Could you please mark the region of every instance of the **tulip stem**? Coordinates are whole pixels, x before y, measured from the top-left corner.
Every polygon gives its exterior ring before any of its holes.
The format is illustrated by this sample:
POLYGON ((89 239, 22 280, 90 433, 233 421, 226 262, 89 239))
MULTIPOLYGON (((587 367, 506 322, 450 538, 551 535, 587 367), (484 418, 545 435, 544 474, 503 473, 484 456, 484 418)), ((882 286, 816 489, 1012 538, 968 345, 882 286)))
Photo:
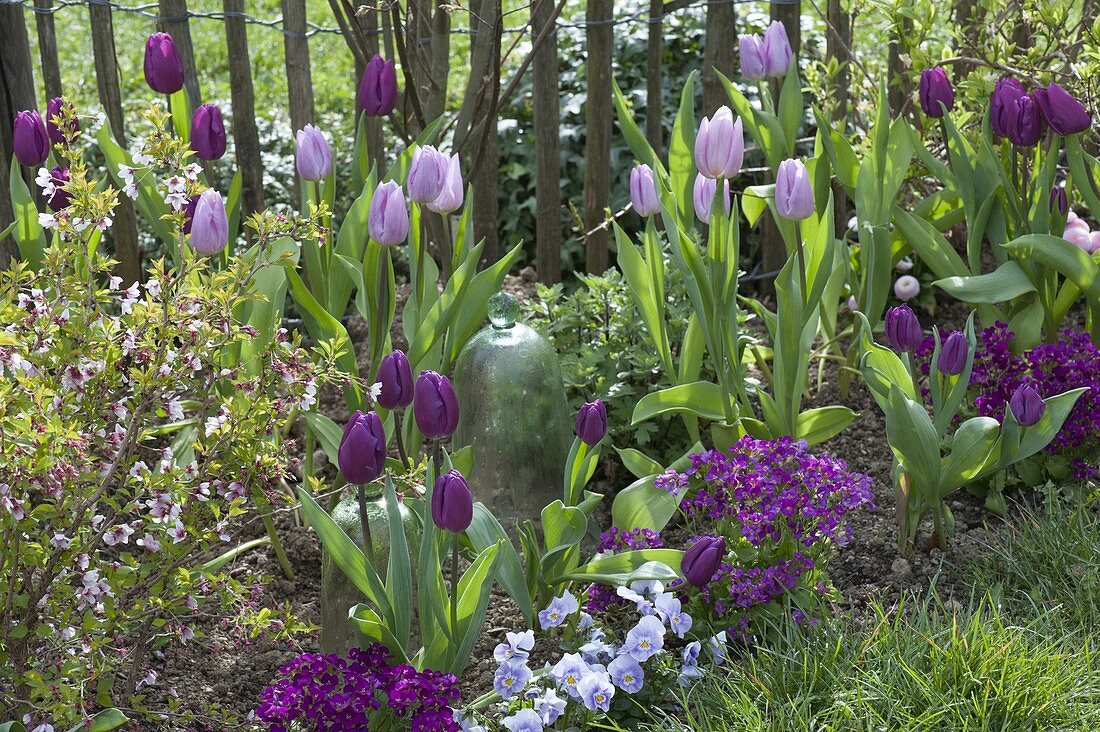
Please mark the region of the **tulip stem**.
POLYGON ((808 274, 804 251, 804 242, 801 234, 799 222, 795 222, 795 230, 797 253, 801 279, 800 281, 802 293, 803 307, 807 306, 808 292, 808 274))
POLYGON ((452 551, 451 574, 451 596, 450 600, 451 622, 451 627, 452 633, 457 635, 457 616, 459 573, 459 535, 456 533, 452 533, 452 551))
POLYGON ((356 485, 363 542, 363 551, 366 558, 372 568, 378 571, 367 510, 365 487, 362 483, 356 485))
POLYGON ((395 410, 394 414, 396 429, 396 440, 399 456, 403 466, 407 469, 410 467, 408 457, 404 446, 403 435, 402 417, 400 410, 395 410))
POLYGON ((276 555, 281 568, 286 579, 293 581, 295 576, 293 571, 292 566, 279 538, 276 528, 272 519, 270 511, 266 510, 270 505, 263 507, 262 521, 270 540, 271 545, 276 555))

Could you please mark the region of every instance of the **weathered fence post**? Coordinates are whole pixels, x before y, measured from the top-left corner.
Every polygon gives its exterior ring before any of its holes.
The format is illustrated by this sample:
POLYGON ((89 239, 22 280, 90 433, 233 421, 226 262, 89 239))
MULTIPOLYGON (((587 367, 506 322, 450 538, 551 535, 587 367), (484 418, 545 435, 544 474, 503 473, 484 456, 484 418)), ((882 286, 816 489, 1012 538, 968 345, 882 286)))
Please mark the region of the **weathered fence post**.
POLYGON ((450 15, 447 8, 453 4, 448 0, 438 0, 431 21, 430 72, 426 103, 426 119, 430 122, 445 112, 450 70, 450 36, 451 24, 450 15))
POLYGON ((609 254, 609 230, 605 226, 605 212, 610 206, 610 141, 612 129, 611 76, 613 45, 614 0, 588 0, 586 13, 587 61, 586 139, 585 150, 584 203, 584 224, 586 232, 586 272, 600 275, 608 268, 609 254))
MULTIPOLYGON (((704 60, 702 75, 704 112, 708 116, 721 106, 728 106, 730 102, 726 90, 719 80, 716 72, 720 72, 728 77, 732 77, 735 69, 736 21, 736 13, 733 0, 708 0, 705 29, 704 60)), ((773 5, 773 17, 777 6, 773 5)))
MULTIPOLYGON (((826 14, 827 42, 827 58, 836 62, 836 70, 829 80, 829 92, 827 97, 835 101, 832 111, 832 119, 839 126, 842 134, 846 131, 846 124, 851 73, 850 69, 851 57, 852 17, 845 9, 842 0, 828 0, 826 14)), ((848 214, 848 203, 845 190, 835 178, 832 183, 834 202, 834 225, 837 231, 843 231, 847 228, 848 214)))
POLYGON ((302 129, 305 125, 314 121, 315 111, 307 33, 306 12, 305 0, 282 0, 285 64, 287 76, 289 109, 292 133, 302 129))
MULTIPOLYGON (((0 4, 0 177, 3 193, 0 193, 0 229, 6 228, 14 219, 8 188, 8 173, 13 155, 12 138, 12 123, 17 112, 36 108, 36 96, 32 70, 33 66, 22 5, 0 4)), ((0 269, 6 269, 12 260, 18 258, 18 249, 12 236, 0 242, 0 269)))
POLYGON ((560 161, 560 115, 556 18, 553 0, 536 0, 532 6, 531 24, 533 38, 545 34, 541 47, 535 50, 533 65, 534 124, 536 157, 536 269, 540 281, 549 285, 559 282, 561 278, 561 247, 562 239, 560 161))
MULTIPOLYGON (((121 147, 127 146, 114 38, 111 5, 105 0, 89 0, 89 6, 94 60, 99 97, 115 139, 121 147)), ((127 196, 119 196, 111 233, 114 243, 115 258, 119 261, 118 272, 125 284, 143 280, 142 252, 138 241, 136 214, 132 201, 127 196)))
POLYGON ((242 170, 242 203, 244 211, 251 212, 262 210, 264 204, 262 167, 257 129, 255 123, 254 98, 244 13, 244 0, 224 0, 226 34, 229 57, 233 61, 229 65, 232 102, 232 126, 238 167, 242 170))
POLYGON ((659 157, 662 155, 663 143, 662 102, 662 72, 664 0, 650 0, 649 4, 647 50, 645 131, 647 141, 659 157))
POLYGON ((161 18, 159 24, 162 31, 171 35, 179 51, 184 69, 184 80, 192 110, 198 107, 202 102, 194 50, 190 31, 189 16, 186 0, 160 0, 159 5, 161 18))
POLYGON ((42 67, 45 89, 47 100, 62 96, 62 88, 58 58, 52 0, 34 0, 36 24, 39 46, 39 54, 42 67))

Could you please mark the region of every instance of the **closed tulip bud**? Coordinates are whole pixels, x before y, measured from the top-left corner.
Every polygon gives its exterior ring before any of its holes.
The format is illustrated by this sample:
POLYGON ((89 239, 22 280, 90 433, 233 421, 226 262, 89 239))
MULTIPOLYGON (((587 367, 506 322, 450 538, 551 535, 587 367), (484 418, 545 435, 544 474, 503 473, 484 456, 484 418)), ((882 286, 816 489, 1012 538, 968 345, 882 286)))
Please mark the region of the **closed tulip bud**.
POLYGON ((949 112, 953 108, 954 96, 954 91, 944 69, 937 67, 923 71, 920 78, 918 93, 920 106, 926 115, 935 118, 943 117, 944 109, 949 112))
POLYGON ((444 155, 447 160, 447 164, 443 187, 438 196, 431 202, 426 205, 428 209, 439 214, 449 214, 461 208, 464 201, 464 185, 461 173, 461 166, 458 153, 455 153, 448 158, 444 155))
POLYGON ((785 219, 799 221, 810 217, 814 212, 814 202, 813 191, 806 167, 800 160, 788 159, 780 163, 777 173, 775 187, 775 203, 778 214, 785 219))
POLYGON ((1009 401, 1009 405, 1012 415, 1020 426, 1025 427, 1032 426, 1039 422, 1045 411, 1045 404, 1038 390, 1034 384, 1029 382, 1021 385, 1015 390, 1009 401))
POLYGON ((884 334, 887 342, 896 352, 915 352, 920 346, 923 340, 922 330, 918 318, 906 304, 889 309, 885 317, 885 323, 884 334))
POLYGON ((220 194, 212 189, 208 189, 198 197, 190 229, 190 244, 197 252, 208 255, 216 254, 226 247, 228 240, 228 219, 224 202, 220 194))
POLYGON ((965 367, 967 358, 969 354, 969 345, 963 333, 958 331, 953 331, 941 345, 937 363, 937 367, 940 372, 949 375, 960 375, 965 367))
POLYGON ((182 61, 173 38, 168 33, 158 32, 148 37, 146 44, 144 62, 144 72, 147 83, 153 90, 163 94, 172 94, 182 89, 184 81, 184 74, 182 61))
POLYGON ((66 208, 71 204, 72 195, 61 187, 69 181, 69 169, 56 166, 50 170, 51 181, 55 187, 54 192, 47 201, 47 204, 52 211, 57 212, 66 208))
POLYGON ((389 410, 407 407, 413 400, 414 386, 410 364, 404 352, 400 350, 395 350, 382 358, 375 381, 381 384, 381 390, 377 400, 380 405, 389 410))
POLYGON ((368 215, 368 232, 371 239, 382 246, 395 246, 405 241, 409 230, 409 215, 402 190, 399 184, 391 180, 378 185, 373 195, 368 215))
MULTIPOLYGON (((717 186, 717 181, 706 177, 700 172, 696 177, 694 185, 693 196, 694 207, 697 218, 706 225, 710 223, 711 210, 717 186)), ((729 215, 731 205, 728 180, 723 180, 724 203, 726 214, 729 215)))
POLYGON ((459 417, 459 405, 451 383, 448 378, 432 371, 422 371, 416 381, 414 388, 413 410, 416 423, 423 436, 429 438, 437 438, 449 436, 455 432, 459 417))
POLYGON ((364 113, 370 116, 387 116, 394 110, 397 96, 397 81, 395 68, 393 62, 385 60, 380 55, 375 55, 367 64, 362 75, 358 89, 357 98, 357 107, 364 113))
POLYGON ((781 77, 786 74, 790 66, 793 55, 786 29, 783 23, 777 20, 772 22, 764 34, 763 47, 765 63, 765 74, 770 77, 781 77))
POLYGON ((414 150, 407 180, 407 188, 410 200, 422 204, 430 203, 439 196, 443 189, 449 161, 446 156, 442 154, 433 146, 421 146, 414 150))
POLYGON ((896 280, 894 286, 894 293, 900 300, 907 301, 916 297, 920 291, 920 283, 916 278, 910 275, 904 275, 896 280))
POLYGON ((729 179, 737 175, 742 165, 744 149, 743 124, 739 116, 735 122, 731 110, 724 105, 711 118, 703 117, 695 142, 694 157, 698 171, 708 178, 716 179, 721 178, 729 179))
POLYGON ((317 181, 324 179, 329 175, 332 167, 332 153, 324 134, 315 125, 307 124, 303 129, 298 131, 296 137, 297 148, 296 155, 296 165, 298 173, 304 180, 317 181))
POLYGON ((1030 95, 1023 95, 1013 102, 1010 106, 1008 133, 1008 139, 1014 144, 1020 147, 1030 147, 1035 145, 1043 135, 1046 126, 1039 105, 1034 96, 1030 95))
POLYGON ((472 522, 473 500, 472 493, 466 480, 459 471, 452 469, 440 475, 434 484, 431 502, 431 513, 433 522, 438 528, 455 533, 460 533, 466 530, 472 522))
POLYGON ((765 43, 758 34, 746 34, 739 37, 739 57, 741 76, 747 80, 760 80, 767 76, 766 70, 765 43))
POLYGON ((575 427, 575 433, 584 443, 590 446, 594 446, 600 442, 606 434, 607 428, 607 419, 606 408, 601 399, 597 399, 593 402, 584 404, 578 412, 575 427))
POLYGON ((14 155, 20 164, 30 167, 36 167, 45 162, 49 154, 50 146, 48 135, 43 121, 37 111, 32 110, 18 112, 13 123, 12 142, 14 155))
POLYGON ((203 104, 196 109, 192 118, 192 124, 190 142, 190 147, 199 159, 211 161, 220 159, 225 154, 227 142, 226 133, 220 109, 213 104, 203 104))
POLYGON ((709 584, 718 570, 725 553, 725 541, 723 537, 706 536, 699 539, 683 553, 681 560, 681 571, 687 581, 694 586, 701 588, 709 584))
POLYGON ((1091 117, 1083 105, 1074 97, 1056 83, 1052 82, 1045 88, 1039 88, 1032 92, 1047 123, 1055 133, 1065 136, 1082 132, 1088 129, 1091 125, 1091 117))
POLYGON ((381 475, 385 467, 386 451, 386 437, 382 423, 376 413, 356 411, 345 426, 338 451, 338 463, 341 474, 347 483, 353 485, 361 485, 371 482, 381 475))
POLYGON ((47 107, 46 123, 48 136, 51 144, 62 145, 67 144, 67 138, 73 137, 80 132, 80 124, 73 106, 61 97, 55 97, 48 102, 47 107), (62 119, 65 126, 64 130, 55 123, 55 119, 62 119))
POLYGON ((991 106, 990 117, 992 131, 1001 138, 1009 138, 1010 119, 1013 115, 1012 109, 1015 101, 1026 94, 1021 84, 1016 78, 1006 77, 998 80, 991 96, 991 106))
POLYGON ((630 195, 632 207, 641 217, 647 217, 660 212, 660 203, 657 194, 653 170, 647 164, 636 165, 631 171, 630 178, 630 195))
POLYGON ((1066 190, 1064 187, 1056 185, 1051 190, 1048 205, 1050 213, 1057 213, 1062 216, 1068 216, 1068 200, 1066 190))

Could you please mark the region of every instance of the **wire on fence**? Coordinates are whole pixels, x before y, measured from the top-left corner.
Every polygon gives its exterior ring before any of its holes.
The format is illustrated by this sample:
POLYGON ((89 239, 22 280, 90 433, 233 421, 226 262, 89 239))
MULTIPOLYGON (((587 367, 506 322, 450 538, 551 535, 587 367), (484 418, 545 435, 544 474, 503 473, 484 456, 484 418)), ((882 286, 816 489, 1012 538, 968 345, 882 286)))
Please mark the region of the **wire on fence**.
MULTIPOLYGON (((107 5, 114 11, 136 14, 158 23, 173 23, 193 19, 206 19, 223 20, 227 17, 243 18, 246 23, 272 28, 291 38, 309 38, 317 34, 342 34, 340 27, 324 26, 307 20, 308 31, 301 33, 289 31, 282 27, 283 20, 281 16, 272 20, 266 20, 241 12, 201 12, 188 10, 184 15, 163 16, 156 12, 159 8, 158 2, 130 6, 109 0, 53 0, 49 7, 37 7, 32 0, 0 0, 0 5, 18 5, 37 14, 54 14, 63 8, 96 5, 107 5)), ((589 21, 557 21, 558 29, 582 29, 592 26, 662 23, 668 14, 709 5, 759 3, 763 0, 674 0, 665 4, 671 6, 662 17, 648 18, 648 8, 643 8, 631 14, 607 20, 589 21)), ((475 35, 478 31, 454 26, 449 32, 461 35, 475 35)), ((528 32, 526 24, 521 27, 501 29, 503 34, 518 34, 528 32)), ((356 29, 359 34, 367 36, 381 34, 381 29, 356 29)), ((795 0, 778 0, 779 5, 795 0)))

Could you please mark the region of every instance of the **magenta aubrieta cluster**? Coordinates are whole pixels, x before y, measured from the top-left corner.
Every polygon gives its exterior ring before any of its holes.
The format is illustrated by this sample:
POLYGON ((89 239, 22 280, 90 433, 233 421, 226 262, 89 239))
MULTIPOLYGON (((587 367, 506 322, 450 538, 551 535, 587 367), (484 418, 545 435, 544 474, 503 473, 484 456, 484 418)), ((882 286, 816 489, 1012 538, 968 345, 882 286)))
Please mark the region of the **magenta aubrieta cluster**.
POLYGON ((460 699, 455 675, 428 670, 421 672, 406 664, 389 665, 390 653, 385 647, 375 644, 366 649, 352 648, 347 658, 334 654, 305 653, 280 668, 281 679, 263 691, 256 714, 274 732, 288 732, 292 730, 324 730, 334 732, 348 732, 368 729, 368 716, 383 705, 397 717, 409 719, 411 732, 456 732, 460 729, 451 707, 460 699))

